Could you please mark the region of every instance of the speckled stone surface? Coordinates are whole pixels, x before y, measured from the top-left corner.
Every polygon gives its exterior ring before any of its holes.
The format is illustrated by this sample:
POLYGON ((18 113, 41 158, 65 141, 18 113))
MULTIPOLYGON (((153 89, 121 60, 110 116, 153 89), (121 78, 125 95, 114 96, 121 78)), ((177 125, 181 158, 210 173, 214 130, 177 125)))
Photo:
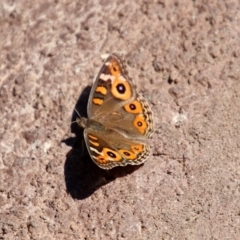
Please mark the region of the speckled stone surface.
POLYGON ((0 228, 0 239, 48 240, 52 239, 115 240, 206 239, 239 239, 240 233, 240 51, 240 2, 236 0, 230 1, 166 1, 108 1, 104 0, 74 1, 66 0, 52 1, 2 0, 0 6, 0 228), (92 161, 84 148, 81 129, 75 123, 71 124, 75 119, 74 107, 78 106, 80 113, 85 115, 90 86, 102 63, 101 55, 117 51, 124 55, 130 75, 138 86, 139 91, 149 102, 154 112, 155 132, 149 144, 153 152, 144 166, 118 168, 108 171, 98 168, 92 161))

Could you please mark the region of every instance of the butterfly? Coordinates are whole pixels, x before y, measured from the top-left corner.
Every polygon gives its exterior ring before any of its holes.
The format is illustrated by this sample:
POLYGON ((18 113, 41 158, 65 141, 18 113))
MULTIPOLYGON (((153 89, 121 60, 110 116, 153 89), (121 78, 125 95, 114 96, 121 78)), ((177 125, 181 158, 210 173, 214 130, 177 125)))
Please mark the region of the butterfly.
POLYGON ((93 85, 89 96, 87 110, 88 118, 81 117, 76 120, 77 124, 84 129, 84 138, 89 153, 93 161, 101 168, 106 169, 110 169, 117 166, 124 166, 128 164, 133 165, 138 165, 145 162, 150 152, 145 140, 150 137, 153 132, 153 117, 152 112, 148 103, 137 91, 136 87, 127 72, 120 55, 112 53, 105 60, 97 76, 93 85))

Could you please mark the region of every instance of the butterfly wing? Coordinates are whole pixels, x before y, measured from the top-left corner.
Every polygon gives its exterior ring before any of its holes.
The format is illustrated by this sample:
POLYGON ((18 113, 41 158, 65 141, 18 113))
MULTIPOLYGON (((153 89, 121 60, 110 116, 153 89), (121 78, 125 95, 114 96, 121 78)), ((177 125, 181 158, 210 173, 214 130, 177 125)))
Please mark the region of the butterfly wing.
POLYGON ((122 61, 119 55, 114 53, 109 55, 103 64, 96 78, 89 97, 88 106, 88 117, 100 122, 107 128, 116 130, 129 138, 145 138, 150 136, 153 130, 153 122, 152 113, 148 104, 137 92, 136 88, 129 77, 122 61))
POLYGON ((117 166, 124 166, 128 164, 133 165, 139 165, 145 161, 149 154, 149 149, 145 144, 138 141, 131 140, 124 137, 117 132, 110 130, 100 132, 89 128, 84 129, 84 136, 86 145, 89 153, 93 161, 101 168, 106 169, 110 169, 117 166))
POLYGON ((126 73, 123 66, 123 63, 120 58, 117 54, 113 53, 108 56, 104 62, 95 80, 90 93, 88 104, 88 118, 96 117, 100 117, 105 116, 106 112, 110 113, 109 109, 113 110, 117 108, 117 106, 121 105, 123 101, 129 100, 130 98, 134 98, 134 88, 131 82, 127 80, 126 73))

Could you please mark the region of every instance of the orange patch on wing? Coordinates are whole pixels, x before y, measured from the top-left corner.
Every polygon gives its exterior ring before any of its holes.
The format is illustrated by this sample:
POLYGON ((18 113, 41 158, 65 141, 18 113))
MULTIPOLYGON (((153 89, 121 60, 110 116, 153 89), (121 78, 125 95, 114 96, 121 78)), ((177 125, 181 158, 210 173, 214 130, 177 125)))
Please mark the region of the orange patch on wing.
POLYGON ((138 153, 145 151, 144 150, 144 145, 142 144, 138 144, 136 145, 132 145, 131 148, 133 152, 138 153))
POLYGON ((138 130, 141 134, 144 134, 146 129, 147 129, 147 124, 145 120, 145 119, 142 114, 138 114, 140 115, 137 115, 133 122, 134 125, 138 130))
POLYGON ((100 163, 106 163, 108 161, 121 161, 122 159, 122 157, 118 152, 108 148, 103 148, 102 153, 102 155, 97 156, 97 161, 100 163))
POLYGON ((142 113, 143 111, 143 109, 141 103, 138 101, 136 100, 130 103, 125 105, 124 108, 127 112, 135 114, 142 113))
POLYGON ((130 84, 127 81, 121 80, 118 78, 116 78, 113 82, 112 84, 111 91, 114 97, 115 97, 122 100, 127 100, 132 96, 132 92, 130 84), (123 90, 123 92, 120 92, 119 90, 120 86, 123 90))
POLYGON ((138 157, 137 156, 134 152, 127 150, 123 149, 119 149, 119 151, 123 156, 129 160, 134 160, 138 157))
POLYGON ((109 66, 109 70, 111 74, 112 75, 116 77, 119 77, 121 74, 120 67, 118 63, 116 62, 118 61, 112 61, 109 66))
POLYGON ((99 145, 99 143, 97 142, 95 142, 91 140, 89 140, 90 144, 92 144, 94 146, 98 147, 99 145))
POLYGON ((96 160, 99 164, 102 164, 107 163, 107 159, 103 156, 99 155, 96 160))
POLYGON ((88 137, 94 140, 98 140, 98 138, 92 135, 88 134, 88 137))
POLYGON ((114 97, 119 98, 117 99, 125 100, 129 99, 132 95, 131 87, 129 83, 127 81, 122 75, 121 71, 121 67, 118 63, 117 61, 110 61, 112 62, 108 62, 108 68, 111 75, 115 77, 112 83, 111 91, 114 97), (122 90, 122 91, 120 90, 121 88, 122 90))
POLYGON ((106 95, 107 93, 107 88, 103 86, 98 86, 95 91, 96 92, 103 94, 101 95, 106 95))
POLYGON ((103 99, 97 98, 93 98, 92 102, 97 105, 102 105, 103 101, 103 99))

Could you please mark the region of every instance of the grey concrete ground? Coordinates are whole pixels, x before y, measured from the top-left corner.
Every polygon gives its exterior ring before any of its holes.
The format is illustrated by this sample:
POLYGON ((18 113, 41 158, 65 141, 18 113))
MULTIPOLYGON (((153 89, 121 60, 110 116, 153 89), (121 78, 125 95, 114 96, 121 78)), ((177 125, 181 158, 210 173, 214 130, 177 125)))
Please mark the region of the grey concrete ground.
POLYGON ((76 1, 66 0, 52 1, 2 0, 0 4, 0 120, 0 239, 33 239, 40 240, 57 239, 104 240, 113 239, 158 240, 239 239, 240 233, 240 46, 240 1, 177 1, 169 0, 149 1, 108 1, 102 0, 76 1), (124 55, 130 74, 142 95, 149 101, 154 113, 155 133, 149 143, 152 153, 143 166, 118 168, 108 171, 98 168, 89 157, 82 142, 82 132, 75 123, 71 124, 75 119, 74 106, 84 115, 90 87, 102 63, 101 55, 117 51, 124 55))

